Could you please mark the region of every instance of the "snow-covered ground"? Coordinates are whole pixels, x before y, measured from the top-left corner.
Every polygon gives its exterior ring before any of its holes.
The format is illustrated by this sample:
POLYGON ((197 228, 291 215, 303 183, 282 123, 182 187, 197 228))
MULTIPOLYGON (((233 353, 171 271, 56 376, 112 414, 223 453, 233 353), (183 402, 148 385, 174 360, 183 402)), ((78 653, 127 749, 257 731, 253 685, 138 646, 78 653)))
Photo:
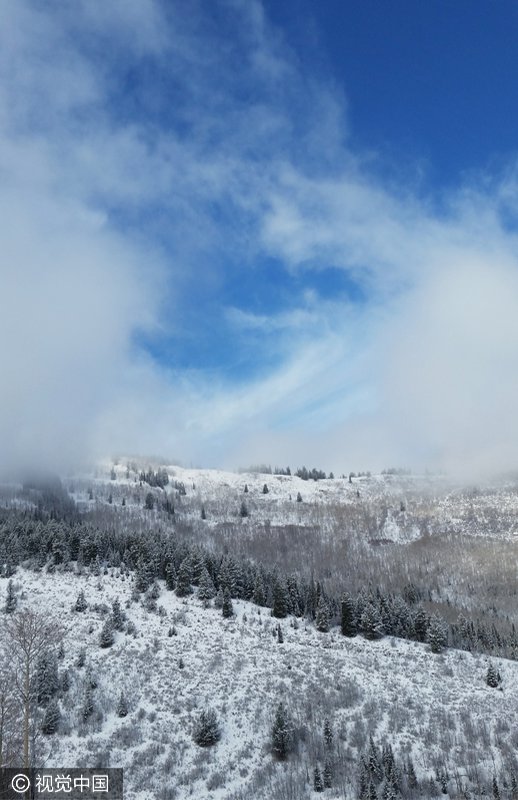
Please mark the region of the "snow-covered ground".
MULTIPOLYGON (((34 573, 19 569, 14 578, 20 605, 57 619, 65 631, 65 654, 59 669, 69 668, 72 686, 61 702, 63 717, 59 734, 40 738, 41 757, 46 766, 124 766, 126 800, 149 800, 153 798, 283 798, 288 778, 293 784, 296 797, 312 797, 311 774, 323 757, 322 728, 327 717, 333 726, 340 785, 326 791, 326 797, 355 797, 358 756, 367 749, 369 734, 380 744, 391 743, 400 757, 411 756, 419 779, 434 777, 438 768, 456 769, 461 776, 475 766, 490 777, 516 746, 514 723, 518 714, 518 663, 500 660, 495 661, 503 679, 501 691, 486 686, 487 658, 453 650, 434 656, 426 645, 386 638, 376 642, 342 637, 337 629, 325 635, 302 620, 280 620, 284 641, 279 644, 276 629, 279 622, 251 603, 234 601, 235 618, 226 621, 217 608, 205 608, 195 595, 181 600, 162 586, 157 611, 147 611, 141 601, 132 601, 132 579, 113 570, 98 577, 70 572, 34 573), (298 752, 285 764, 275 762, 270 751, 270 731, 278 702, 286 702, 299 732, 298 752), (214 747, 202 749, 192 741, 192 730, 201 708, 214 707, 221 725, 222 739, 214 747), (119 632, 112 647, 103 649, 98 644, 105 613, 118 596, 130 624, 130 633, 119 632), (87 724, 80 720, 88 668, 99 681, 94 693, 95 713, 87 724), (129 716, 120 719, 114 710, 122 689, 129 702, 129 716), (84 614, 71 611, 81 588, 90 606, 84 614), (86 647, 86 666, 75 667, 80 648, 86 647)), ((7 579, 0 579, 0 593, 5 594, 7 579)))

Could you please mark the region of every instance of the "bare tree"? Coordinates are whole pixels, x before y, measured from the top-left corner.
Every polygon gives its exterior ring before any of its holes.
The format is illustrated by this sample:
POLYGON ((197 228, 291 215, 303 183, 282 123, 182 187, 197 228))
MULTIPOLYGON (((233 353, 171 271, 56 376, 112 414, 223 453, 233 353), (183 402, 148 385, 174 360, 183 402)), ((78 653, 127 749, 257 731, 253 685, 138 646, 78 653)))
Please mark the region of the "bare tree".
POLYGON ((47 616, 30 610, 24 609, 4 619, 4 640, 10 656, 13 670, 15 691, 21 704, 23 720, 22 724, 23 740, 23 760, 25 769, 30 769, 30 758, 29 747, 32 716, 35 705, 35 695, 34 680, 37 663, 41 655, 57 644, 63 638, 63 632, 58 623, 47 616))
POLYGON ((0 653, 0 769, 13 763, 16 757, 17 745, 19 741, 19 710, 15 698, 15 677, 5 647, 0 653))

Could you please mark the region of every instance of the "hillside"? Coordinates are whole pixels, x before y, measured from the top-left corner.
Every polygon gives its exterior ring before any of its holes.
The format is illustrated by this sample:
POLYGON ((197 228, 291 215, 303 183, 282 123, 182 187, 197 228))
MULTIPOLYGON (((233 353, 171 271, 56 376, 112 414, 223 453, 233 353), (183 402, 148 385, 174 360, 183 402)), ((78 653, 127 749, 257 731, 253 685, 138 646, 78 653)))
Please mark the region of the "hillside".
MULTIPOLYGON (((2 484, 0 520, 0 595, 14 600, 2 623, 25 609, 58 622, 65 641, 61 657, 42 670, 54 675, 51 697, 33 705, 33 762, 44 766, 124 766, 126 800, 209 798, 220 800, 315 798, 325 772, 326 798, 456 797, 515 797, 517 686, 515 514, 518 494, 515 482, 465 488, 438 476, 383 475, 307 480, 295 476, 196 470, 154 463, 121 461, 100 464, 93 471, 57 480, 2 484), (192 739, 202 710, 215 711, 222 736, 213 746, 201 747, 192 739), (292 742, 286 759, 277 758, 271 732, 282 701, 292 742), (41 732, 49 704, 57 702, 60 719, 52 735, 41 732), (344 636, 344 591, 354 619, 351 635, 344 636), (118 598, 125 618, 115 625, 113 604, 118 598), (127 704, 127 715, 118 716, 121 691, 127 704), (500 678, 492 688, 487 682, 488 669, 500 678), (74 610, 82 589, 87 608, 74 610), (229 618, 223 617, 221 602, 233 605, 229 618), (279 587, 288 592, 279 611, 279 587), (111 632, 101 648, 100 636, 111 632)), ((17 737, 12 735, 10 756, 16 761, 17 737)))

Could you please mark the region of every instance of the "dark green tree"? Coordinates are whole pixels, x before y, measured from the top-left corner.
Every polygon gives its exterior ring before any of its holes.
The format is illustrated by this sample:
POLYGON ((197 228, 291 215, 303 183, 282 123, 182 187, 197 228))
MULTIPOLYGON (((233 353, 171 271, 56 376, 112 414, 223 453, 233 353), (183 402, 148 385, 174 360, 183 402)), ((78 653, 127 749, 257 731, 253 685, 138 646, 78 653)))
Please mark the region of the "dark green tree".
POLYGON ((105 622, 101 631, 99 642, 101 648, 108 648, 112 646, 114 642, 114 631, 111 618, 108 618, 105 622))
POLYGON ((273 593, 273 602, 272 615, 277 618, 285 618, 288 613, 288 597, 286 584, 284 580, 278 578, 274 580, 273 593))
POLYGON ((486 677, 486 683, 489 687, 494 688, 498 688, 501 681, 501 678, 499 673, 492 662, 490 662, 487 670, 486 677))
POLYGON ((435 614, 433 614, 430 619, 430 620, 427 632, 427 640, 430 645, 430 648, 433 653, 441 653, 445 648, 447 644, 447 630, 444 622, 442 618, 435 614))
POLYGON ((329 755, 327 755, 325 760, 323 774, 322 774, 324 789, 332 788, 333 782, 333 766, 332 761, 329 755))
POLYGON ((52 699, 48 704, 43 718, 41 730, 46 735, 51 735, 57 732, 61 716, 58 703, 56 699, 52 699))
POLYGON ((356 636, 357 632, 356 619, 356 612, 351 595, 346 592, 342 598, 340 624, 342 635, 351 637, 356 636))
POLYGON ((225 618, 233 618, 234 614, 232 602, 229 589, 225 589, 223 595, 222 616, 225 618))
POLYGON ((281 702, 278 706, 276 711, 271 733, 272 751, 275 757, 280 760, 286 760, 292 750, 294 738, 293 735, 293 726, 289 712, 285 704, 281 702))
POLYGON ((201 711, 198 719, 195 724, 193 734, 194 741, 201 747, 207 747, 215 745, 221 739, 221 730, 217 718, 216 712, 211 708, 201 711))
POLYGON ((324 786, 321 773, 318 765, 314 767, 313 782, 313 788, 315 792, 324 792, 324 786))
POLYGON ((146 495, 145 502, 145 508, 148 510, 153 510, 155 503, 153 494, 149 491, 146 495))
POLYGON ((116 712, 118 717, 122 718, 127 716, 128 712, 128 707, 125 695, 122 690, 117 701, 116 712))
POLYGON ((328 604, 323 595, 321 594, 317 605, 315 621, 316 625, 318 631, 323 632, 329 632, 330 624, 330 618, 329 608, 328 604))
POLYGON ((213 581, 205 565, 200 576, 199 583, 198 596, 206 605, 216 596, 216 590, 213 581))
POLYGON ((122 631, 124 627, 125 617, 124 613, 121 607, 119 598, 117 597, 112 604, 112 612, 111 619, 112 625, 114 630, 118 631, 122 631))
POLYGON ((77 598, 74 608, 75 612, 84 612, 88 608, 88 604, 85 597, 83 588, 81 589, 77 598))
POLYGON ((179 567, 176 582, 176 587, 175 592, 178 597, 183 597, 192 593, 191 580, 192 576, 191 571, 191 561, 189 556, 184 558, 179 567))
POLYGON ((12 580, 9 580, 7 587, 6 596, 6 601, 4 607, 4 611, 8 614, 12 614, 15 610, 17 606, 17 599, 12 580))

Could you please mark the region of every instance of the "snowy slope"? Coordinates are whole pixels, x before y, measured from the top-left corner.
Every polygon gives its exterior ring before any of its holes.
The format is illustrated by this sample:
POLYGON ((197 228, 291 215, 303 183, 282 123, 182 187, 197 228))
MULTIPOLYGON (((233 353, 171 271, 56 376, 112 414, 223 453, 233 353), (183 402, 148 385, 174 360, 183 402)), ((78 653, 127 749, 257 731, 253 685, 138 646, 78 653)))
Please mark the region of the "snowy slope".
MULTIPOLYGON (((488 688, 484 681, 488 659, 453 650, 436 656, 424 645, 387 638, 377 642, 343 638, 337 630, 324 635, 302 620, 281 620, 284 642, 277 641, 275 620, 253 604, 234 601, 235 619, 225 621, 217 609, 207 608, 194 596, 181 600, 162 586, 157 611, 146 611, 141 602, 132 602, 132 580, 113 570, 99 577, 62 572, 36 574, 19 569, 14 579, 21 606, 57 617, 66 631, 65 657, 59 668, 70 668, 72 687, 61 702, 63 717, 60 734, 40 739, 40 752, 46 766, 124 766, 126 800, 157 798, 283 798, 288 779, 300 798, 313 794, 306 777, 322 759, 322 726, 327 716, 334 727, 341 785, 326 791, 326 797, 356 797, 356 771, 359 754, 367 748, 369 734, 380 744, 391 742, 397 754, 412 757, 419 778, 426 781, 442 765, 465 775, 473 765, 489 778, 516 744, 512 723, 518 715, 518 663, 498 660, 504 691, 488 688), (275 763, 270 752, 270 732, 274 711, 280 699, 288 704, 300 736, 298 751, 287 764, 275 763), (115 597, 119 598, 135 632, 117 634, 113 647, 104 650, 98 645, 104 614, 115 597), (214 748, 201 749, 190 736, 200 709, 214 707, 222 726, 222 738, 214 748), (86 725, 79 719, 88 664, 99 681, 94 693, 96 714, 86 725), (130 714, 122 719, 116 716, 115 707, 121 688, 129 700, 130 714), (82 587, 90 608, 82 614, 70 610, 82 587), (82 646, 87 650, 87 665, 81 669, 74 666, 82 646)), ((6 579, 0 579, 0 593, 5 594, 6 579)))

